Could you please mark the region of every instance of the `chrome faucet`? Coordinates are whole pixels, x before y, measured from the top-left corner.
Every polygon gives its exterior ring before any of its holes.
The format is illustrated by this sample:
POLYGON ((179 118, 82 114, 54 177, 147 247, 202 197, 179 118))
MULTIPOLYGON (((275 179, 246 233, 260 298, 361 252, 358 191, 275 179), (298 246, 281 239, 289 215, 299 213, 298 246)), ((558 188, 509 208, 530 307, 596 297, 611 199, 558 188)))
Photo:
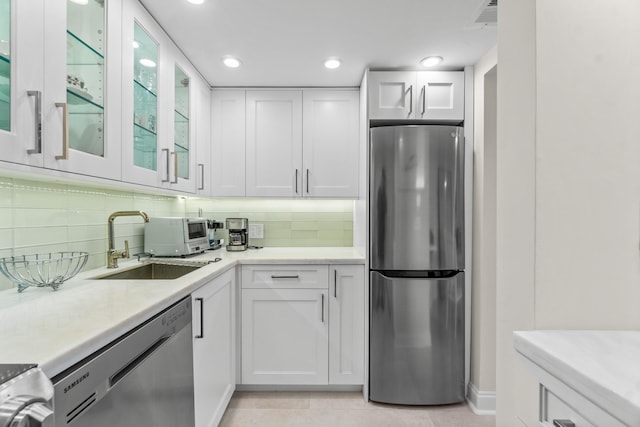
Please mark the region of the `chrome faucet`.
POLYGON ((125 216, 141 216, 144 220, 144 222, 149 222, 149 217, 144 211, 119 211, 111 214, 108 219, 108 241, 107 264, 107 268, 118 268, 118 258, 129 258, 129 248, 127 239, 124 241, 125 245, 124 251, 118 251, 115 249, 114 234, 114 222, 115 218, 125 216))

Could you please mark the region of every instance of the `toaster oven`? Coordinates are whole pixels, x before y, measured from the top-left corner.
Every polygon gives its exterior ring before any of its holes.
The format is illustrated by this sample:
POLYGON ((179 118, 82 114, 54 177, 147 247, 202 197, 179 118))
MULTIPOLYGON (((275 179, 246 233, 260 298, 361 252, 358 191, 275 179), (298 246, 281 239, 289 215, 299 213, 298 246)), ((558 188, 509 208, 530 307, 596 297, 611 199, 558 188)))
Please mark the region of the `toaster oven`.
POLYGON ((163 217, 150 217, 149 222, 145 223, 144 242, 144 251, 154 256, 163 256, 167 257, 176 256, 185 256, 204 252, 210 248, 207 232, 207 220, 203 218, 163 217))

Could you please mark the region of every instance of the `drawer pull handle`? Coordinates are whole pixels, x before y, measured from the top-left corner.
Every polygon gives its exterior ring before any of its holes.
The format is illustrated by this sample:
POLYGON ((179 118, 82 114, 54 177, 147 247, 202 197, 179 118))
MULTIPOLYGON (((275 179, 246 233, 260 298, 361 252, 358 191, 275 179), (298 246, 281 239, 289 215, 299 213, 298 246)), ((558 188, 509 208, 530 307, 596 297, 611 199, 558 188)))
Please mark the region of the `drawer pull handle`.
POLYGON ((271 275, 271 278, 274 279, 299 279, 299 275, 271 275))
POLYGON ((575 423, 570 420, 564 419, 554 419, 553 422, 553 426, 556 427, 575 427, 575 423))

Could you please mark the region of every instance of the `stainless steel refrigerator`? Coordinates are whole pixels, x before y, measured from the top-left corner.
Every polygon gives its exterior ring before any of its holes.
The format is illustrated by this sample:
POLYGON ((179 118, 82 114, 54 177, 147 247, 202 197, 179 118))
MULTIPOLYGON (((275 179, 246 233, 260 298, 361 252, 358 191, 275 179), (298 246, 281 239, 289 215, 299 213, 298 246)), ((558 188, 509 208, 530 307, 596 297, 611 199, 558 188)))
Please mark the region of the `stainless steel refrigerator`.
POLYGON ((373 401, 397 404, 418 405, 448 404, 464 400, 464 307, 464 144, 462 127, 421 125, 377 127, 371 129, 370 168, 370 334, 369 397, 373 401))

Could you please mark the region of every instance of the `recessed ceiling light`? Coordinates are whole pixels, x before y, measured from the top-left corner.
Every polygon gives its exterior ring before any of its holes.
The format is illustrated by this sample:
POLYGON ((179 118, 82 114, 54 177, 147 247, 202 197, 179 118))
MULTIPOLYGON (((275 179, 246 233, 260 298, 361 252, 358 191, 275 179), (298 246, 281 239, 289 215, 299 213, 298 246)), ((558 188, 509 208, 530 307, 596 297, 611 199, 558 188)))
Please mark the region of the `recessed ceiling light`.
POLYGON ((90 0, 71 0, 72 2, 77 4, 80 5, 87 5, 89 1, 90 0))
POLYGON ((134 49, 136 49, 140 47, 140 46, 139 42, 135 41, 133 41, 132 44, 134 49))
POLYGON ((230 68, 237 68, 239 67, 241 63, 239 59, 238 59, 234 57, 228 56, 223 58, 223 61, 224 65, 230 68))
POLYGON ((156 63, 153 61, 149 59, 143 58, 144 59, 140 59, 139 62, 140 64, 146 67, 152 68, 156 67, 156 63))
POLYGON ((324 66, 329 69, 335 69, 341 66, 341 62, 339 59, 335 58, 329 58, 324 62, 324 66))
POLYGON ((204 0, 186 0, 190 3, 194 4, 199 5, 204 3, 204 0))
POLYGON ((441 56, 430 56, 425 58, 420 61, 420 64, 425 67, 432 67, 437 65, 441 63, 443 59, 441 56))

